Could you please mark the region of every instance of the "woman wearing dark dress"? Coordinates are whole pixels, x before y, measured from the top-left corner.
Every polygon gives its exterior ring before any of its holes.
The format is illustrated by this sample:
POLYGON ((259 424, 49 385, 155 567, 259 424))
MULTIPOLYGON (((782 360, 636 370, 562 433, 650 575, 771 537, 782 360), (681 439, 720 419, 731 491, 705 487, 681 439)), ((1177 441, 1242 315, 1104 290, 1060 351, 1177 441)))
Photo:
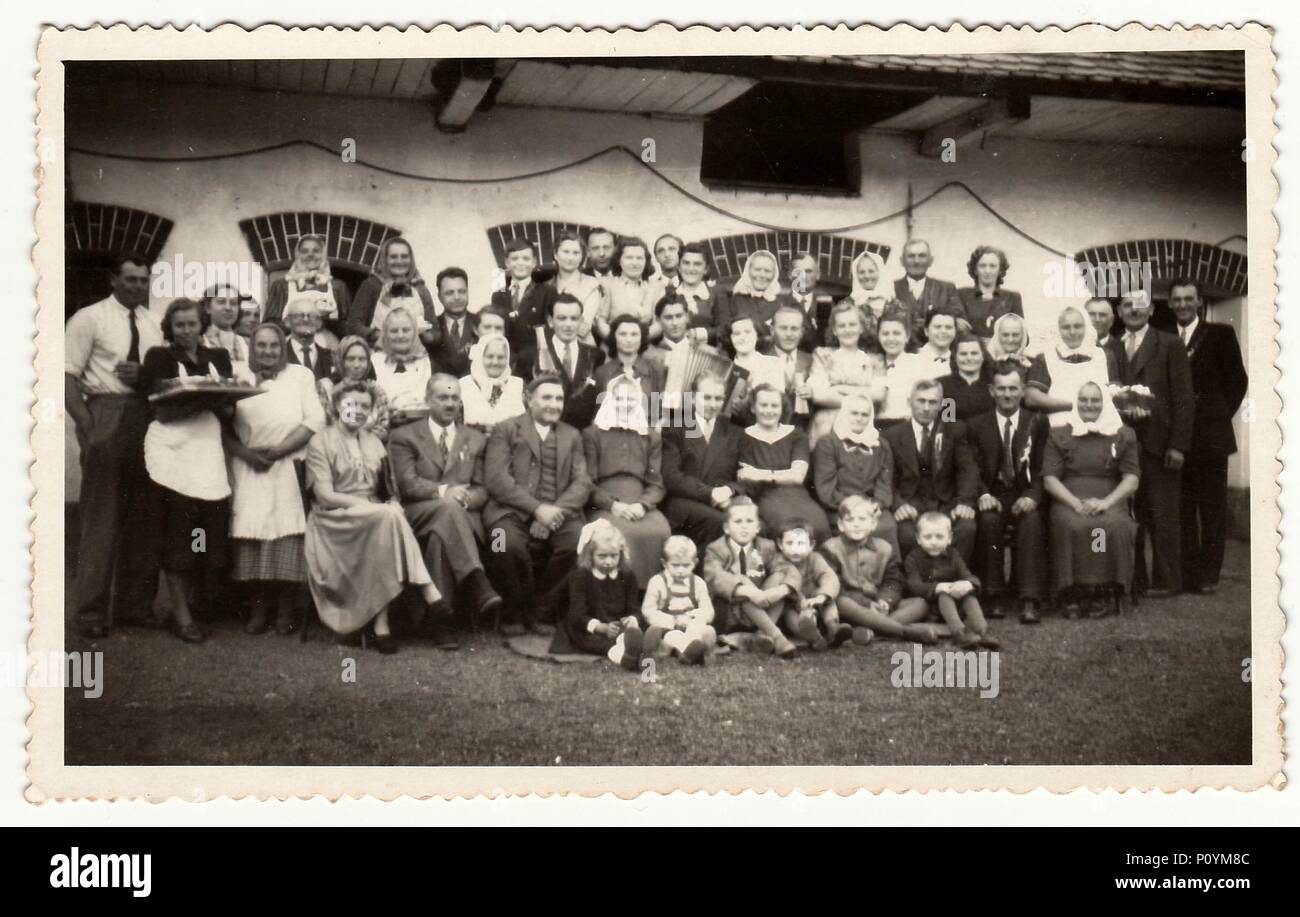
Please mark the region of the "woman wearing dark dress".
POLYGON ((624 314, 614 318, 609 325, 609 333, 605 343, 610 359, 601 364, 592 374, 598 391, 606 391, 611 381, 618 376, 625 376, 636 381, 640 385, 644 399, 643 404, 646 411, 650 412, 653 405, 652 394, 663 389, 661 375, 656 365, 646 353, 648 343, 645 328, 636 316, 624 314))
MULTIPOLYGON (((201 643, 205 637, 191 615, 192 588, 197 584, 207 586, 210 599, 229 563, 230 487, 226 472, 221 420, 208 408, 158 404, 144 440, 145 464, 153 486, 152 525, 143 525, 137 535, 156 539, 157 551, 172 601, 172 629, 183 641, 201 643), (201 551, 195 546, 198 537, 203 540, 201 551)), ((233 366, 225 349, 209 349, 199 342, 207 327, 207 313, 199 302, 178 298, 167 307, 161 326, 169 347, 152 347, 145 355, 139 378, 139 390, 145 394, 157 393, 165 380, 201 376, 231 378, 233 366)))
POLYGON ((642 401, 642 390, 635 381, 625 376, 616 376, 607 389, 592 424, 582 434, 587 471, 592 483, 590 498, 593 519, 607 518, 627 539, 634 575, 642 589, 661 568, 661 552, 664 541, 672 534, 668 521, 657 508, 667 494, 662 477, 662 442, 660 430, 649 427, 642 401))
POLYGON ((1130 512, 1130 498, 1137 490, 1139 478, 1139 449, 1134 431, 1123 424, 1105 389, 1093 382, 1082 384, 1066 425, 1051 430, 1044 454, 1042 472, 1044 489, 1053 499, 1050 514, 1051 551, 1055 590, 1064 597, 1065 617, 1079 617, 1081 598, 1089 600, 1088 617, 1101 617, 1126 610, 1134 566, 1136 524, 1130 512))
POLYGON ((361 284, 349 310, 347 333, 363 337, 373 348, 378 341, 387 314, 395 306, 401 305, 423 319, 421 339, 429 353, 438 350, 438 326, 433 297, 416 266, 412 246, 402 237, 393 237, 384 242, 376 260, 375 272, 361 284))
POLYGON ((814 545, 819 545, 831 536, 830 524, 826 514, 809 493, 805 485, 810 469, 810 452, 806 434, 793 425, 780 423, 786 406, 784 392, 767 382, 756 386, 751 393, 750 404, 756 422, 745 430, 740 449, 737 481, 752 485, 762 522, 768 533, 778 533, 785 520, 800 519, 814 528, 814 545))
POLYGON ((346 285, 332 276, 326 252, 326 236, 319 234, 309 234, 301 237, 295 246, 294 260, 285 277, 272 282, 268 292, 268 299, 263 321, 282 321, 288 303, 299 298, 310 298, 315 302, 321 315, 321 325, 334 336, 330 346, 345 332, 350 306, 350 298, 346 285))
POLYGON ((744 317, 752 318, 759 337, 758 350, 762 351, 771 341, 771 321, 778 307, 794 302, 786 295, 782 294, 778 278, 779 264, 777 257, 770 251, 758 250, 749 255, 739 278, 731 291, 719 294, 715 315, 717 323, 717 339, 721 347, 731 350, 730 334, 733 322, 744 317))
POLYGON ((979 414, 991 411, 995 406, 989 389, 990 375, 983 344, 975 335, 967 333, 960 336, 953 344, 951 358, 952 372, 938 380, 942 386, 945 410, 952 403, 954 414, 950 419, 964 422, 979 414))
POLYGON ((965 309, 970 331, 983 339, 989 339, 993 334, 994 323, 1002 316, 1009 313, 1024 316, 1020 293, 1002 287, 1010 263, 1002 249, 982 244, 973 251, 968 262, 968 273, 974 283, 972 287, 958 289, 958 298, 965 309))

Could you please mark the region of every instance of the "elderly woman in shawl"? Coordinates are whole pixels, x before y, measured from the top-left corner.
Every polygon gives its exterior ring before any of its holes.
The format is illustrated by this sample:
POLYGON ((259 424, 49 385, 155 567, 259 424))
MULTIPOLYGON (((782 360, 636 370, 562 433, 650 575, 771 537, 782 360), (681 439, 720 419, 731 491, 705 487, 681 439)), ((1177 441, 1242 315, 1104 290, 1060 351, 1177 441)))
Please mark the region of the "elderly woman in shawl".
POLYGON ((310 234, 300 237, 295 247, 293 263, 284 278, 274 281, 270 286, 264 321, 280 321, 285 313, 285 305, 299 298, 309 298, 320 312, 322 327, 328 330, 335 340, 342 334, 349 314, 350 299, 346 284, 332 277, 326 252, 327 244, 325 236, 320 234, 310 234))
POLYGON ((402 306, 421 319, 420 336, 426 348, 435 348, 437 324, 433 298, 416 265, 411 245, 403 237, 393 237, 384 242, 377 258, 374 273, 361 284, 348 314, 347 330, 349 334, 362 336, 372 345, 377 341, 388 313, 394 306, 402 306))
POLYGON ((337 422, 313 436, 306 453, 306 479, 315 501, 305 529, 305 554, 310 590, 322 623, 338 634, 348 635, 371 626, 377 650, 387 654, 397 650, 389 622, 388 604, 409 584, 417 587, 427 606, 436 606, 442 599, 424 563, 422 551, 395 493, 380 493, 385 474, 386 451, 382 442, 365 428, 372 402, 371 387, 362 381, 345 381, 333 389, 331 401, 337 422))
POLYGON ((1044 489, 1053 499, 1050 514, 1051 555, 1055 590, 1064 601, 1065 617, 1078 618, 1082 602, 1087 602, 1089 618, 1124 612, 1128 604, 1128 590, 1133 576, 1136 526, 1130 511, 1130 498, 1139 487, 1139 450, 1134 430, 1124 425, 1105 388, 1094 381, 1084 381, 1077 390, 1072 408, 1065 416, 1065 422, 1051 431, 1045 450, 1042 471, 1044 489))
POLYGON ((387 396, 377 382, 372 362, 373 350, 361 336, 347 335, 339 344, 335 351, 331 374, 317 381, 317 390, 328 421, 333 424, 337 419, 332 406, 332 393, 334 388, 345 382, 362 382, 370 387, 372 399, 366 430, 382 441, 387 441, 390 421, 390 411, 387 396))
POLYGON ((480 338, 469 350, 470 367, 469 374, 460 379, 464 422, 489 435, 496 424, 526 413, 523 401, 523 379, 511 374, 511 355, 509 340, 503 334, 492 334, 480 338))
POLYGON ((1095 331, 1081 307, 1070 305, 1059 312, 1055 335, 1047 341, 1042 352, 1033 361, 1026 377, 1025 405, 1046 414, 1052 427, 1060 427, 1066 424, 1080 386, 1089 381, 1106 388, 1117 375, 1106 351, 1096 346, 1095 331))
POLYGON ((230 578, 247 583, 251 593, 251 613, 244 627, 249 635, 265 632, 269 610, 275 609, 275 629, 283 635, 294 631, 293 607, 298 590, 307 580, 303 543, 306 519, 295 461, 303 456, 308 441, 325 426, 325 417, 317 395, 312 371, 303 366, 287 363, 287 344, 284 331, 276 323, 262 323, 251 338, 252 366, 262 393, 237 402, 232 429, 225 430, 226 454, 231 457, 230 468, 233 494, 230 533, 234 546, 234 563, 230 578))
MULTIPOLYGON (((891 300, 876 289, 883 271, 883 262, 874 252, 864 251, 853 260, 850 273, 852 286, 849 296, 836 305, 850 303, 856 307, 862 319, 862 330, 861 342, 864 349, 876 351, 879 322, 891 300)), ((827 327, 825 334, 825 343, 832 347, 838 345, 833 327, 827 327)), ((893 307, 908 312, 909 328, 916 320, 916 316, 911 315, 907 307, 900 303, 895 302, 893 307)))
POLYGON ((779 261, 771 251, 760 250, 748 255, 740 276, 730 293, 719 293, 714 315, 717 325, 719 344, 727 349, 731 348, 731 331, 733 323, 740 318, 752 318, 759 335, 759 349, 765 349, 771 340, 771 321, 778 307, 785 304, 793 304, 793 300, 781 292, 779 280, 779 261))
POLYGON ((660 430, 649 427, 642 390, 637 380, 619 374, 610 381, 593 422, 582 434, 587 470, 592 482, 590 502, 594 512, 592 519, 606 518, 622 532, 628 544, 633 570, 642 590, 661 568, 661 551, 664 541, 672 534, 668 522, 658 508, 666 494, 662 476, 662 442, 660 430))
POLYGON ((381 329, 379 351, 373 354, 371 361, 376 380, 388 398, 390 410, 389 420, 390 430, 427 415, 425 396, 428 381, 432 375, 432 364, 417 331, 420 321, 406 307, 398 305, 389 310, 381 329))
MULTIPOLYGON (((874 422, 874 401, 865 394, 848 394, 842 400, 831 431, 815 444, 812 459, 815 492, 819 502, 832 520, 837 518, 840 502, 852 495, 872 496, 883 508, 892 506, 893 455, 889 443, 880 436, 874 422)), ((890 542, 898 556, 897 523, 890 512, 882 512, 874 534, 890 542)))
POLYGON ((1030 337, 1027 325, 1023 317, 1014 313, 1006 313, 994 322, 992 337, 988 339, 986 347, 990 363, 994 364, 1009 361, 1027 371, 1034 362, 1027 352, 1030 342, 1030 337))

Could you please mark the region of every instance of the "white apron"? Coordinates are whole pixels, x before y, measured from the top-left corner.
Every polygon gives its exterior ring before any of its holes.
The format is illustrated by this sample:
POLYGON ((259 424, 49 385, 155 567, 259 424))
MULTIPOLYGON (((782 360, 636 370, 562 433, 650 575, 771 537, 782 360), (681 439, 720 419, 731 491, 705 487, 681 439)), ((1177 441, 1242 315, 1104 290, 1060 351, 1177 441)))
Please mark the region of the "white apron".
MULTIPOLYGON (((213 501, 223 499, 231 495, 222 443, 220 422, 211 411, 204 411, 187 418, 170 422, 152 421, 147 429, 144 441, 144 455, 147 471, 151 479, 163 487, 192 498, 213 501)), ((183 364, 178 364, 179 378, 188 378, 189 374, 183 364)), ((214 378, 221 378, 214 365, 210 365, 210 375, 214 378)))

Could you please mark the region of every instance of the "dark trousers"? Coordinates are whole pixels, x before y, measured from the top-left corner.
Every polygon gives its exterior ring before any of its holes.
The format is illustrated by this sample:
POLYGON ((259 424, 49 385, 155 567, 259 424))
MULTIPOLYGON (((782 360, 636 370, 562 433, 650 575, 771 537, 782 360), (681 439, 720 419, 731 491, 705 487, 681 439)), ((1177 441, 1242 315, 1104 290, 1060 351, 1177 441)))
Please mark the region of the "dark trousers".
POLYGON ((1184 587, 1190 589, 1205 585, 1217 585, 1224 557, 1227 507, 1226 503, 1228 458, 1224 456, 1185 462, 1182 471, 1181 510, 1181 555, 1184 587))
POLYGON ((1002 509, 977 512, 975 572, 981 579, 982 593, 993 596, 1008 592, 1004 571, 1006 548, 1012 547, 1012 577, 1016 593, 1021 600, 1043 601, 1047 578, 1047 558, 1045 530, 1040 509, 1014 516, 1010 509, 1019 495, 1008 494, 1001 497, 1002 509))
POLYGON ((673 532, 685 535, 693 541, 702 556, 706 546, 721 537, 723 533, 722 527, 725 517, 723 512, 711 505, 687 498, 674 496, 667 499, 663 505, 663 511, 673 532))
POLYGON ((438 499, 420 501, 404 504, 404 511, 414 533, 426 544, 424 554, 426 565, 436 586, 448 603, 452 603, 456 584, 475 571, 483 569, 472 519, 476 512, 467 510, 454 500, 438 499))
MULTIPOLYGON (((966 562, 970 562, 973 555, 976 537, 976 524, 974 520, 953 518, 953 544, 966 562)), ((916 519, 898 522, 897 536, 902 559, 906 557, 917 546, 916 527, 916 519)))
POLYGON ((565 610, 558 594, 566 585, 567 577, 575 562, 577 541, 584 523, 583 518, 570 516, 561 527, 545 540, 534 540, 529 531, 529 524, 511 513, 496 522, 487 530, 489 576, 504 602, 503 620, 516 622, 524 618, 549 623, 556 623, 565 610), (534 576, 534 559, 538 564, 541 574, 534 576))
POLYGON ((136 514, 150 505, 150 482, 144 467, 143 441, 149 418, 145 402, 136 396, 92 396, 86 405, 93 421, 93 432, 81 449, 80 534, 76 581, 77 620, 81 624, 99 624, 146 619, 158 584, 157 556, 150 538, 128 538, 136 514))
POLYGON ((1181 472, 1165 470, 1163 455, 1155 455, 1143 450, 1140 455, 1140 480, 1134 506, 1138 527, 1135 553, 1134 586, 1139 592, 1149 588, 1163 588, 1178 591, 1181 587, 1181 536, 1180 532, 1181 472), (1146 564, 1145 539, 1149 536, 1152 543, 1152 563, 1149 578, 1146 564))

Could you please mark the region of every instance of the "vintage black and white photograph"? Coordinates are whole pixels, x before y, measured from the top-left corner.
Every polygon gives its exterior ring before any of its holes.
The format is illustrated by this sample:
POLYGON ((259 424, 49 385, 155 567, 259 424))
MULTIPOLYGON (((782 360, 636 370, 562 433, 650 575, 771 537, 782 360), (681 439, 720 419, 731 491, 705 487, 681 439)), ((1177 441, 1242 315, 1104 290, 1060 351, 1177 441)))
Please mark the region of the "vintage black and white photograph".
POLYGON ((228 34, 207 54, 125 40, 130 53, 106 55, 69 44, 41 67, 59 122, 40 138, 49 227, 40 307, 60 432, 38 469, 63 502, 52 645, 79 684, 60 695, 64 768, 565 767, 1199 768, 1247 771, 1281 753, 1261 746, 1260 690, 1277 694, 1278 647, 1257 617, 1277 604, 1273 249, 1251 232, 1268 217, 1272 191, 1252 191, 1272 135, 1256 132, 1242 32, 1095 45, 919 45, 804 35, 787 46, 631 41, 615 53, 561 42, 534 54, 491 35, 408 54, 355 34, 340 53, 311 56, 309 40, 274 58, 228 34))

